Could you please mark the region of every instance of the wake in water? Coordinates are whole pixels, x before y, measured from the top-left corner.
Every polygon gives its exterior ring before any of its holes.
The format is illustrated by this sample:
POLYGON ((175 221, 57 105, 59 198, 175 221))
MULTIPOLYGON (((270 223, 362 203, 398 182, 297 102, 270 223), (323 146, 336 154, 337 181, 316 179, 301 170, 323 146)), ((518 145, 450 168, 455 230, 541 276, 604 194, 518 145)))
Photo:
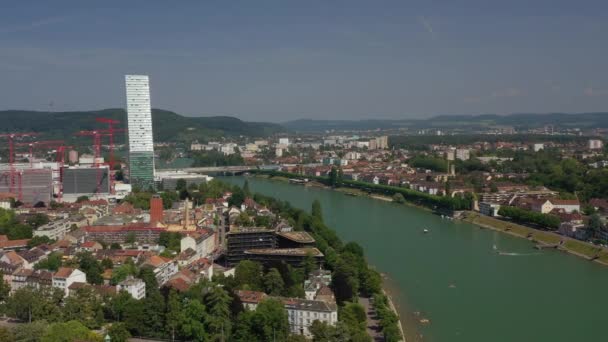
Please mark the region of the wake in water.
POLYGON ((493 245, 493 249, 498 255, 507 256, 530 256, 542 254, 540 252, 528 253, 522 253, 506 252, 498 250, 497 246, 495 244, 493 245))

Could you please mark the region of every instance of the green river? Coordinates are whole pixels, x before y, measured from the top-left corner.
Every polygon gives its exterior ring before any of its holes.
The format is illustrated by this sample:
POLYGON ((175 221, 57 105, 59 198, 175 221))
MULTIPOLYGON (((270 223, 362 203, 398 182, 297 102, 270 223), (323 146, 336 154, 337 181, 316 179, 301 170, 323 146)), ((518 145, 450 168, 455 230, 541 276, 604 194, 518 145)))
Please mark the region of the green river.
MULTIPOLYGON (((529 241, 461 222, 452 222, 420 209, 365 197, 352 197, 332 190, 288 184, 284 182, 250 177, 249 182, 253 191, 288 201, 296 207, 310 210, 313 199, 319 199, 322 205, 325 221, 344 241, 355 241, 363 246, 370 264, 389 276, 392 294, 409 331, 415 330, 426 341, 464 341, 468 342, 529 341, 608 341, 608 268, 555 250, 536 251, 529 241), (428 318, 430 324, 417 324, 421 318, 428 318), (509 255, 499 255, 493 248, 494 244, 501 251, 509 255), (429 230, 428 234, 422 233, 425 228, 429 230)), ((244 177, 223 177, 223 181, 243 185, 244 177)), ((420 339, 411 337, 408 342, 420 339)))

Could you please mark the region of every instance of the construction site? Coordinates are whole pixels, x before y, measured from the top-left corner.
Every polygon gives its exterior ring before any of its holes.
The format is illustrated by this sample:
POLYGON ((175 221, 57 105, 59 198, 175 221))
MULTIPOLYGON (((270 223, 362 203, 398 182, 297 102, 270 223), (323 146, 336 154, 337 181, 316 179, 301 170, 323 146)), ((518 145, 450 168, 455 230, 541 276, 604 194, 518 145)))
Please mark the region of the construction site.
POLYGON ((83 197, 108 200, 119 199, 130 191, 130 185, 116 182, 115 177, 117 163, 114 156, 115 142, 115 134, 127 132, 122 128, 118 128, 119 121, 106 118, 96 118, 99 129, 75 132, 73 137, 79 141, 91 138, 92 145, 71 146, 62 140, 41 140, 42 134, 33 132, 5 133, 0 135, 0 155, 6 156, 0 164, 0 192, 27 206, 46 206, 53 202, 74 202, 83 197), (84 154, 79 157, 77 149, 87 146, 92 151, 92 155, 84 154), (102 148, 107 148, 107 162, 102 153, 102 148))

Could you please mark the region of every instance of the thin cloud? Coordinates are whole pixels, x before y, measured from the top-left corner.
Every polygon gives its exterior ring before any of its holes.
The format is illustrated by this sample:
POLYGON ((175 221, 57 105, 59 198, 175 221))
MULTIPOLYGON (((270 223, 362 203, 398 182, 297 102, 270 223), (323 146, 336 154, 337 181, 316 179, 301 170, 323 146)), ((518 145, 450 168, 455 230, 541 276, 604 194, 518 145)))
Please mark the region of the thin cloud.
POLYGON ((57 17, 51 17, 32 22, 19 25, 4 27, 0 27, 0 34, 13 33, 35 30, 35 29, 49 25, 59 23, 64 21, 69 17, 65 16, 59 16, 57 17))
POLYGON ((608 89, 601 89, 590 87, 588 87, 584 89, 584 95, 587 96, 592 97, 603 96, 607 96, 608 94, 608 89))
POLYGON ((430 34, 433 39, 437 38, 436 37, 436 34, 430 22, 423 16, 418 16, 418 19, 423 26, 426 31, 430 34))
POLYGON ((492 93, 492 97, 494 98, 515 97, 521 96, 523 94, 521 90, 518 88, 507 88, 507 89, 496 91, 492 93))

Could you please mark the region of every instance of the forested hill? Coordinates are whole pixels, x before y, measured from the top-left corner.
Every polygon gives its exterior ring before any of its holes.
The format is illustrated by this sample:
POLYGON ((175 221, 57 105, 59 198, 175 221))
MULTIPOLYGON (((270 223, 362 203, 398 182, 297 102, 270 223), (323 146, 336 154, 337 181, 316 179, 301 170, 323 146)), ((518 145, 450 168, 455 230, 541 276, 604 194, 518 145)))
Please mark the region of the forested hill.
POLYGON ((427 119, 381 119, 359 120, 319 120, 303 119, 282 123, 285 127, 291 130, 303 132, 308 132, 330 130, 366 130, 396 128, 460 128, 473 130, 479 128, 495 126, 512 126, 517 129, 534 128, 551 125, 557 128, 601 128, 608 128, 608 112, 598 112, 596 113, 583 113, 573 114, 559 113, 537 114, 532 113, 524 114, 497 115, 493 114, 473 115, 445 115, 437 116, 427 119))
MULTIPOLYGON (((262 137, 286 130, 278 124, 255 122, 246 122, 233 117, 222 116, 202 117, 188 117, 166 110, 152 109, 154 135, 155 141, 189 141, 197 139, 201 142, 225 136, 235 136, 240 135, 256 137, 262 137)), ((96 122, 95 118, 100 117, 112 118, 121 121, 120 127, 126 127, 126 114, 124 109, 106 109, 95 111, 51 112, 11 110, 0 111, 0 133, 15 132, 35 132, 44 133, 44 140, 58 138, 67 139, 80 130, 91 130, 105 127, 105 125, 96 122)), ((122 134, 118 134, 119 141, 122 134)))

